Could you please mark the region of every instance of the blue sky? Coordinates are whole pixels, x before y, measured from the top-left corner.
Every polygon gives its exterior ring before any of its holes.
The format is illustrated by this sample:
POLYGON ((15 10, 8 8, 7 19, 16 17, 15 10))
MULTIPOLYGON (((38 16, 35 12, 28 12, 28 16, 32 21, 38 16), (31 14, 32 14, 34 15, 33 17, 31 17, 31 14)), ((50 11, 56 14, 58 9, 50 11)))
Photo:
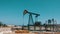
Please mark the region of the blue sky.
POLYGON ((13 24, 18 25, 22 25, 24 21, 24 24, 27 24, 28 20, 28 16, 27 13, 24 17, 24 20, 23 17, 23 12, 26 8, 29 12, 39 13, 40 15, 41 16, 37 19, 40 21, 42 21, 43 24, 46 20, 54 18, 56 20, 57 20, 58 23, 60 23, 60 0, 0 0, 0 21, 6 24, 13 24))

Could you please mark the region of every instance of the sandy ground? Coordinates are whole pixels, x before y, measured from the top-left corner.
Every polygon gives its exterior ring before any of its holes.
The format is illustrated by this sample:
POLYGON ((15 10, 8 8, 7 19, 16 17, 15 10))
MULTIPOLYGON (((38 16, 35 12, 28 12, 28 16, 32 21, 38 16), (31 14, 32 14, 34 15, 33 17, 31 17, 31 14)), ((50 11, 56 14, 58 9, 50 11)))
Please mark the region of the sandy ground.
POLYGON ((60 34, 60 32, 41 32, 37 33, 39 32, 31 33, 33 32, 25 33, 17 33, 14 32, 10 33, 2 33, 5 34, 60 34))
POLYGON ((44 32, 46 33, 15 33, 18 34, 60 34, 60 32, 56 32, 52 33, 44 32))

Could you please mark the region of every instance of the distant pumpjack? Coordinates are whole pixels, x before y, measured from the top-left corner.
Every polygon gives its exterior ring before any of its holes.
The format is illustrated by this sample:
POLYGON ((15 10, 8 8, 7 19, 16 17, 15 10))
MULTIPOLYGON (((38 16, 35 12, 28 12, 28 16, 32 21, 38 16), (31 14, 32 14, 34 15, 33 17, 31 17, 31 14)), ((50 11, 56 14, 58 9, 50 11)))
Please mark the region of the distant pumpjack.
MULTIPOLYGON (((29 14, 29 19, 28 24, 28 30, 30 30, 30 27, 29 26, 33 26, 34 24, 33 18, 32 15, 36 15, 35 16, 36 19, 39 15, 40 17, 40 14, 36 14, 36 13, 29 12, 26 10, 24 10, 23 15, 28 14, 29 14)), ((36 22, 36 21, 35 20, 35 22, 36 22)))

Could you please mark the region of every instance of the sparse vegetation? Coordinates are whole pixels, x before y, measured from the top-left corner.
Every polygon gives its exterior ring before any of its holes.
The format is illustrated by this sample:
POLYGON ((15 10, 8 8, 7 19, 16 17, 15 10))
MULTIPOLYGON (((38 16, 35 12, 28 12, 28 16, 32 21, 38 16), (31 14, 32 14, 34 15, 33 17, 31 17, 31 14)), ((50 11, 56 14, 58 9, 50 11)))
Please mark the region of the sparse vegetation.
POLYGON ((2 26, 3 27, 7 27, 7 25, 2 23, 1 21, 0 23, 0 28, 2 26))

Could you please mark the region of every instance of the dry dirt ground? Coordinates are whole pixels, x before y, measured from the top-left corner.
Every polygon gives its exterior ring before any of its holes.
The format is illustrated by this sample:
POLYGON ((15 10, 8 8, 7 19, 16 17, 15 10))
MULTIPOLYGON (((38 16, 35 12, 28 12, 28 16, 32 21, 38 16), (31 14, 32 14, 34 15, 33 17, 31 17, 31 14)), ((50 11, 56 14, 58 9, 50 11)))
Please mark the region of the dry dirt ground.
POLYGON ((60 32, 44 32, 36 33, 38 32, 34 33, 3 33, 6 34, 60 34, 60 32))

